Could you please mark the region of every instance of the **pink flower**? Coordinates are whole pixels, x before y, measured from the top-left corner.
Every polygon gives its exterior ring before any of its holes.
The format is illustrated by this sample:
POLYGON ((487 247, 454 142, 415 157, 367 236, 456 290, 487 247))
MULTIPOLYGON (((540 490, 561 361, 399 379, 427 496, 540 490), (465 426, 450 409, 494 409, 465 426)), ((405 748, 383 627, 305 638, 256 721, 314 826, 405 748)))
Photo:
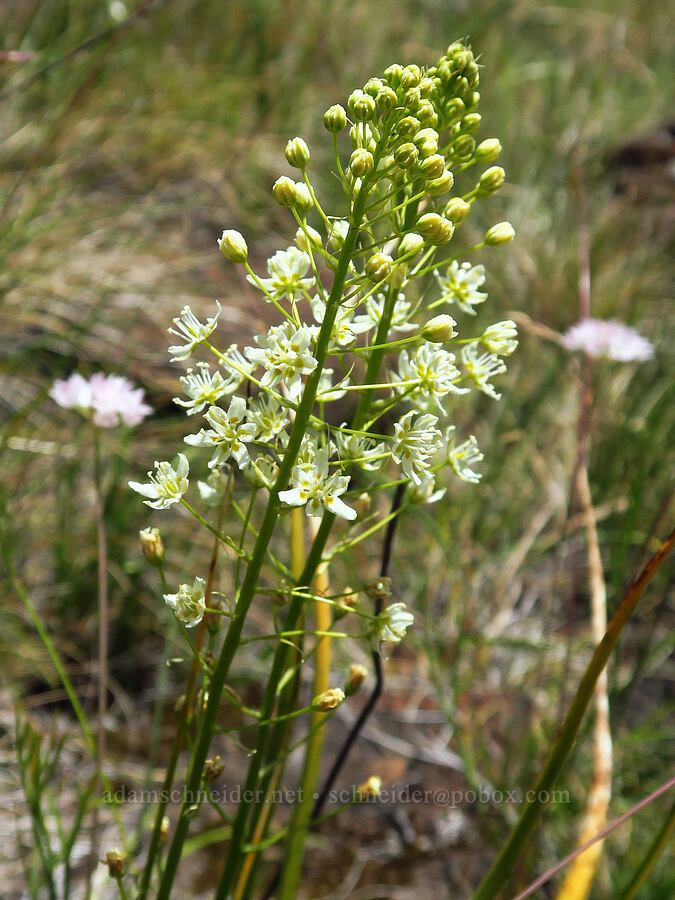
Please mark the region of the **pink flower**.
POLYGON ((616 320, 601 320, 589 318, 576 323, 563 335, 561 343, 568 350, 581 350, 593 358, 604 358, 623 362, 644 361, 652 358, 654 352, 652 344, 635 330, 616 320))
POLYGON ((124 377, 112 375, 107 376, 102 373, 96 373, 88 380, 78 373, 73 373, 68 379, 56 381, 49 393, 53 400, 59 405, 65 408, 75 408, 87 417, 91 417, 94 423, 101 427, 114 427, 120 424, 132 426, 139 424, 152 411, 151 407, 144 403, 144 390, 134 387, 132 383, 124 377))

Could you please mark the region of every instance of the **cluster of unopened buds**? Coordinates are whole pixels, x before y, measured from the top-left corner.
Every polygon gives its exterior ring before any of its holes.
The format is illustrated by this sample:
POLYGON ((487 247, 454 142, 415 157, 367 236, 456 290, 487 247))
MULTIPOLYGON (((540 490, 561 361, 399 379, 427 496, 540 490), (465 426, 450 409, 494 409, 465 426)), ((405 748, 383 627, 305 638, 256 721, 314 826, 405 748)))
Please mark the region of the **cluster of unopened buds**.
MULTIPOLYGON (((506 371, 505 359, 517 348, 516 324, 509 320, 477 328, 473 324, 487 297, 485 267, 465 258, 483 248, 509 243, 515 232, 507 221, 492 226, 476 246, 455 249, 474 203, 495 193, 505 182, 504 170, 494 164, 502 147, 495 137, 478 142, 479 68, 469 47, 455 42, 432 68, 392 65, 349 96, 346 108, 334 105, 324 115, 324 126, 334 139, 334 166, 345 195, 344 210, 337 216, 324 210, 310 177, 310 148, 300 136, 288 142, 285 154, 298 179, 282 175, 273 186, 274 199, 289 210, 295 221, 294 243, 269 257, 266 276, 254 271, 244 237, 236 230, 225 230, 218 244, 227 261, 244 266, 248 281, 277 320, 244 349, 213 343, 221 307, 204 324, 185 306, 170 330, 177 342, 169 348, 173 360, 185 361, 201 350, 211 360, 194 362, 181 378, 184 396, 175 399, 190 417, 202 413, 205 425, 185 438, 186 445, 207 450, 210 477, 198 485, 201 500, 210 505, 223 495, 230 466, 238 468, 257 488, 266 490, 278 514, 291 507, 303 507, 309 517, 330 515, 352 522, 357 519, 356 497, 405 483, 407 503, 435 502, 444 495, 436 475, 447 465, 464 481, 478 482, 476 467, 483 457, 474 436, 457 437, 452 422, 455 401, 473 388, 498 401, 493 379, 506 371), (352 148, 341 153, 339 135, 346 129, 352 148)), ((188 458, 180 452, 176 463, 158 462, 148 484, 131 483, 151 507, 164 508, 182 500, 189 486, 188 458)), ((197 624, 203 609, 203 582, 199 579, 166 599, 187 625, 197 624)), ((380 640, 399 641, 413 618, 398 604, 391 614, 381 616, 380 640)), ((370 524, 383 517, 373 502, 367 515, 370 524)))

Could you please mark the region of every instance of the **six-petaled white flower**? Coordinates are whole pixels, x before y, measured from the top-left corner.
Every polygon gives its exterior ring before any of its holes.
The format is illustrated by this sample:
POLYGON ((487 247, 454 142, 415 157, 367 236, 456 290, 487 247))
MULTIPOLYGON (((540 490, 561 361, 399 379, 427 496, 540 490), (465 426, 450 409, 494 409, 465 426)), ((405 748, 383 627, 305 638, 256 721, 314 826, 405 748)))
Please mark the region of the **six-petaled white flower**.
POLYGON ((221 407, 211 406, 205 415, 211 429, 201 429, 198 434, 185 436, 184 441, 191 446, 202 446, 214 448, 215 452, 208 464, 209 468, 223 465, 229 458, 234 458, 240 468, 244 468, 248 463, 250 458, 246 444, 256 438, 257 425, 245 422, 246 412, 246 400, 235 396, 231 401, 227 414, 221 407))
POLYGON ((467 482, 474 483, 478 483, 482 477, 480 473, 475 472, 471 467, 483 460, 484 456, 478 446, 476 438, 472 435, 466 440, 459 445, 455 445, 453 440, 448 433, 448 461, 458 477, 467 482))
POLYGON ((266 335, 258 335, 255 339, 260 348, 247 347, 245 352, 248 360, 265 368, 266 372, 261 381, 262 387, 271 387, 284 381, 292 401, 298 400, 302 390, 302 375, 312 372, 316 367, 317 361, 310 352, 312 337, 310 331, 303 326, 297 328, 287 321, 278 326, 272 326, 266 335))
POLYGON ((421 484, 420 472, 429 468, 430 464, 429 459, 439 449, 441 441, 441 433, 436 427, 439 418, 431 414, 421 414, 413 421, 416 411, 410 411, 401 417, 394 427, 394 439, 391 451, 392 459, 400 464, 405 475, 417 485, 421 484))
POLYGON ((373 648, 379 652, 381 642, 399 643, 404 637, 408 628, 414 624, 414 616, 408 612, 404 602, 395 602, 386 607, 379 615, 374 618, 369 630, 369 635, 373 648))
POLYGON ((148 472, 150 481, 147 485, 132 481, 128 482, 129 486, 135 491, 146 497, 145 504, 155 509, 164 509, 179 501, 188 488, 189 484, 188 480, 189 466, 188 460, 184 454, 178 452, 178 461, 175 469, 168 461, 155 462, 155 474, 148 472))
POLYGON ((221 309, 220 305, 217 301, 217 312, 215 316, 207 319, 206 324, 201 324, 188 305, 184 306, 179 316, 173 319, 173 327, 168 329, 169 333, 175 335, 185 343, 170 346, 171 361, 176 361, 188 359, 196 347, 207 340, 216 328, 221 309))
POLYGON ((339 498, 348 489, 349 477, 337 474, 329 475, 328 448, 317 449, 312 463, 306 464, 301 463, 294 466, 291 478, 292 489, 279 492, 279 499, 284 503, 291 506, 305 506, 307 515, 315 517, 322 515, 324 507, 337 516, 350 520, 356 519, 357 512, 339 498))
POLYGON ((467 393, 469 389, 460 387, 455 383, 462 378, 462 372, 454 365, 455 355, 429 342, 424 342, 410 356, 406 350, 400 352, 398 373, 391 372, 392 385, 394 392, 414 402, 420 409, 427 410, 434 404, 442 413, 443 409, 442 399, 449 393, 461 394, 467 393))
POLYGON ((265 442, 271 442, 280 434, 289 422, 289 417, 286 409, 273 397, 260 394, 249 401, 248 421, 256 426, 258 440, 265 442))
POLYGON ((386 458, 389 454, 384 443, 377 443, 369 437, 359 434, 351 434, 343 432, 336 432, 336 442, 339 455, 343 463, 356 463, 367 471, 376 471, 381 468, 386 458))
POLYGON ((483 265, 472 266, 468 261, 460 264, 454 259, 446 270, 445 276, 441 276, 437 269, 434 273, 443 293, 444 302, 456 303, 461 310, 472 315, 476 314, 474 307, 487 299, 488 294, 477 290, 485 283, 485 269, 483 265))
POLYGON ((461 355, 463 363, 467 373, 481 391, 496 400, 500 400, 501 396, 489 382, 490 378, 503 373, 507 370, 504 362, 493 354, 489 353, 478 354, 478 345, 475 341, 463 347, 461 355))
POLYGON ((189 416, 204 410, 207 406, 215 404, 221 396, 232 393, 239 385, 241 379, 235 378, 225 379, 218 370, 211 374, 209 364, 205 362, 198 362, 196 371, 188 368, 187 374, 180 379, 183 385, 185 394, 191 399, 186 400, 176 397, 173 401, 186 409, 189 416))
POLYGON ((279 300, 284 297, 292 301, 298 299, 314 285, 315 281, 314 277, 305 277, 311 263, 311 259, 307 253, 292 245, 286 250, 278 250, 267 262, 268 273, 270 277, 257 279, 249 274, 246 279, 255 286, 261 288, 274 299, 279 300))
POLYGON ((185 584, 179 585, 177 593, 164 595, 165 602, 174 612, 178 619, 189 628, 194 627, 200 623, 205 613, 205 579, 196 576, 192 586, 185 584))
MULTIPOLYGON (((337 347, 344 348, 354 343, 358 336, 374 328, 374 323, 369 315, 355 314, 355 308, 347 303, 338 308, 332 332, 329 349, 337 347)), ((326 305, 320 297, 316 296, 310 299, 310 303, 315 320, 320 324, 324 321, 326 305)))

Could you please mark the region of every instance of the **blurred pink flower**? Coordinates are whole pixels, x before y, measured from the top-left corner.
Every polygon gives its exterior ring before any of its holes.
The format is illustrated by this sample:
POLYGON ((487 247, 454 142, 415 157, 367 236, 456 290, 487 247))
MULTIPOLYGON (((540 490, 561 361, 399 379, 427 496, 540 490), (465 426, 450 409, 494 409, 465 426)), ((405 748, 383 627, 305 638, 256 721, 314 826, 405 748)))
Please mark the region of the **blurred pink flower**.
POLYGON ((96 373, 88 380, 78 373, 73 373, 66 380, 56 380, 48 395, 61 407, 76 409, 86 416, 90 416, 95 424, 101 427, 114 427, 120 424, 132 426, 139 424, 152 411, 151 407, 144 403, 144 390, 135 387, 126 377, 96 373))
POLYGON ((563 335, 561 343, 568 350, 580 350, 594 358, 604 358, 623 362, 644 361, 652 358, 654 352, 652 344, 634 329, 616 320, 601 320, 589 318, 576 323, 563 335))

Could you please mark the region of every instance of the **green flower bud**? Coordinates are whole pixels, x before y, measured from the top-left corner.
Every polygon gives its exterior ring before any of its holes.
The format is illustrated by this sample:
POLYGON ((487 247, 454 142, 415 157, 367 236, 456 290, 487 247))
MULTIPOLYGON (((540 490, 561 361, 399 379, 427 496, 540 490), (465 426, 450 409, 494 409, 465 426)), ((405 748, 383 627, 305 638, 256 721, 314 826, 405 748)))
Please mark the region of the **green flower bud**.
POLYGON ((295 235, 295 243, 298 248, 305 252, 309 252, 310 248, 314 249, 318 249, 322 247, 322 238, 319 232, 307 225, 303 231, 303 228, 298 228, 295 235))
POLYGON ((357 149, 351 154, 349 167, 354 176, 358 177, 362 177, 372 170, 374 165, 373 155, 367 150, 363 149, 357 149))
POLYGON ((485 244, 491 246, 498 246, 510 242, 515 236, 515 231, 512 225, 508 222, 500 222, 490 228, 486 233, 484 239, 485 244))
POLYGON ((475 157, 479 162, 488 163, 492 162, 498 158, 502 150, 502 146, 499 140, 500 139, 493 138, 487 139, 478 144, 475 151, 475 157))
POLYGON ((388 85, 393 88, 397 88, 399 86, 403 72, 403 67, 399 64, 392 64, 384 70, 383 76, 388 85))
POLYGON ((428 181, 425 187, 427 192, 432 195, 439 195, 448 192, 453 187, 454 179, 453 173, 447 170, 439 177, 428 181))
POLYGON ((153 565, 159 566, 164 558, 165 552, 163 543, 159 532, 157 528, 150 527, 139 531, 139 537, 142 551, 146 559, 153 565))
POLYGON ((422 75, 420 67, 414 63, 410 65, 406 66, 401 74, 400 85, 405 89, 416 87, 420 82, 422 75))
POLYGON ((358 88, 352 93, 348 99, 348 109, 353 118, 358 121, 364 122, 374 118, 376 110, 376 105, 373 98, 358 88))
POLYGON ((295 184, 291 179, 286 176, 281 176, 275 183, 273 187, 273 195, 276 201, 282 206, 289 207, 293 207, 296 202, 296 197, 295 184))
POLYGON ((446 205, 444 209, 444 216, 455 224, 462 222, 467 216, 471 209, 471 205, 467 202, 460 198, 452 198, 446 205))
POLYGON ((433 179, 441 177, 445 171, 445 160, 443 156, 439 154, 434 154, 421 161, 418 166, 418 170, 425 179, 433 179))
POLYGON ((425 242, 423 237, 419 234, 414 232, 410 232, 403 237, 399 245, 397 255, 398 257, 411 256, 415 255, 423 249, 425 242))
POLYGON ((416 230, 431 244, 437 246, 448 242, 452 237, 454 230, 453 224, 448 220, 435 213, 426 213, 420 217, 416 225, 416 230))
POLYGON ((461 131, 465 134, 473 134, 479 129, 482 118, 479 113, 467 113, 464 117, 461 123, 461 131))
POLYGON ((406 108, 410 110, 415 111, 421 101, 421 94, 419 88, 415 87, 411 87, 404 92, 403 99, 403 103, 406 108))
POLYGON ((377 104, 386 112, 393 110, 398 104, 398 99, 395 91, 390 86, 384 86, 377 95, 377 104))
POLYGON ((310 152, 307 144, 300 136, 288 141, 285 150, 285 156, 290 165, 296 168, 304 169, 309 161, 310 157, 310 152))
POLYGON ((433 128, 423 128, 414 136, 414 142, 420 153, 423 158, 436 154, 438 147, 439 135, 433 128))
POLYGON ((450 99, 446 104, 444 108, 445 116, 449 124, 457 122, 465 115, 465 103, 460 99, 455 97, 450 99))
POLYGON ((375 77, 371 77, 364 86, 363 92, 376 99, 384 85, 381 79, 375 77))
POLYGON ((330 711, 336 708, 345 700, 345 692, 340 688, 331 688, 314 698, 312 702, 312 708, 318 711, 330 711))
POLYGON ((218 242, 219 249, 228 260, 237 263, 242 263, 246 261, 248 253, 247 243, 241 234, 235 230, 224 230, 218 242))
POLYGON ((374 283, 378 283, 388 278, 392 271, 393 263, 393 259, 387 254, 378 252, 372 255, 365 265, 365 272, 370 281, 374 283))
POLYGON ((437 343, 443 343, 452 339, 458 334, 454 327, 457 323, 452 317, 446 314, 441 314, 430 319, 424 326, 422 333, 422 337, 426 340, 437 343))
POLYGON ((313 206, 313 201, 311 193, 306 184, 298 181, 295 185, 295 199, 294 206, 302 216, 306 216, 313 206))
POLYGON ((368 674, 367 670, 362 664, 352 664, 346 681, 344 691, 347 697, 351 696, 359 691, 368 674))
POLYGON ((478 105, 480 101, 480 93, 477 91, 473 91, 466 99, 467 110, 474 110, 478 105))
POLYGON ((345 128, 346 124, 346 111, 339 103, 330 107, 324 114, 323 120, 325 129, 333 134, 337 134, 345 128))
POLYGON ((498 166, 493 166, 486 170, 480 177, 477 187, 478 196, 487 196, 497 191, 503 186, 505 179, 505 173, 504 169, 498 166))
POLYGON ((401 168, 406 169, 414 165, 417 161, 419 156, 419 152, 413 143, 407 142, 398 147, 393 155, 396 162, 401 168))
POLYGON ((108 870, 110 877, 119 880, 125 875, 125 868, 126 854, 120 848, 115 847, 106 852, 105 858, 101 862, 108 866, 108 870))
POLYGON ((474 59, 472 59, 466 67, 464 74, 464 76, 467 80, 471 89, 477 88, 479 81, 479 68, 474 59))
POLYGON ((420 93, 423 98, 428 98, 434 94, 436 85, 433 79, 429 77, 424 77, 419 84, 420 93))
POLYGON ((470 158, 474 151, 476 145, 474 138, 467 134, 461 134, 454 142, 452 146, 452 155, 456 158, 464 160, 470 158))
POLYGON ((418 119, 426 125, 424 126, 435 128, 438 124, 438 117, 434 109, 433 104, 428 100, 424 99, 418 104, 415 112, 418 119))
POLYGON ((349 228, 349 222, 344 219, 338 219, 332 222, 328 238, 328 248, 333 251, 338 251, 343 247, 349 228))
POLYGON ((390 276, 388 282, 394 289, 398 290, 404 285, 408 277, 409 269, 406 263, 400 263, 394 267, 390 276))
POLYGON ((452 57, 455 64, 455 69, 459 74, 463 75, 470 64, 473 60, 473 55, 470 49, 463 47, 461 48, 463 49, 454 51, 452 57))
POLYGON ((411 138, 419 132, 421 126, 418 119, 413 116, 406 116, 399 121, 396 126, 396 130, 399 135, 404 138, 411 138))

